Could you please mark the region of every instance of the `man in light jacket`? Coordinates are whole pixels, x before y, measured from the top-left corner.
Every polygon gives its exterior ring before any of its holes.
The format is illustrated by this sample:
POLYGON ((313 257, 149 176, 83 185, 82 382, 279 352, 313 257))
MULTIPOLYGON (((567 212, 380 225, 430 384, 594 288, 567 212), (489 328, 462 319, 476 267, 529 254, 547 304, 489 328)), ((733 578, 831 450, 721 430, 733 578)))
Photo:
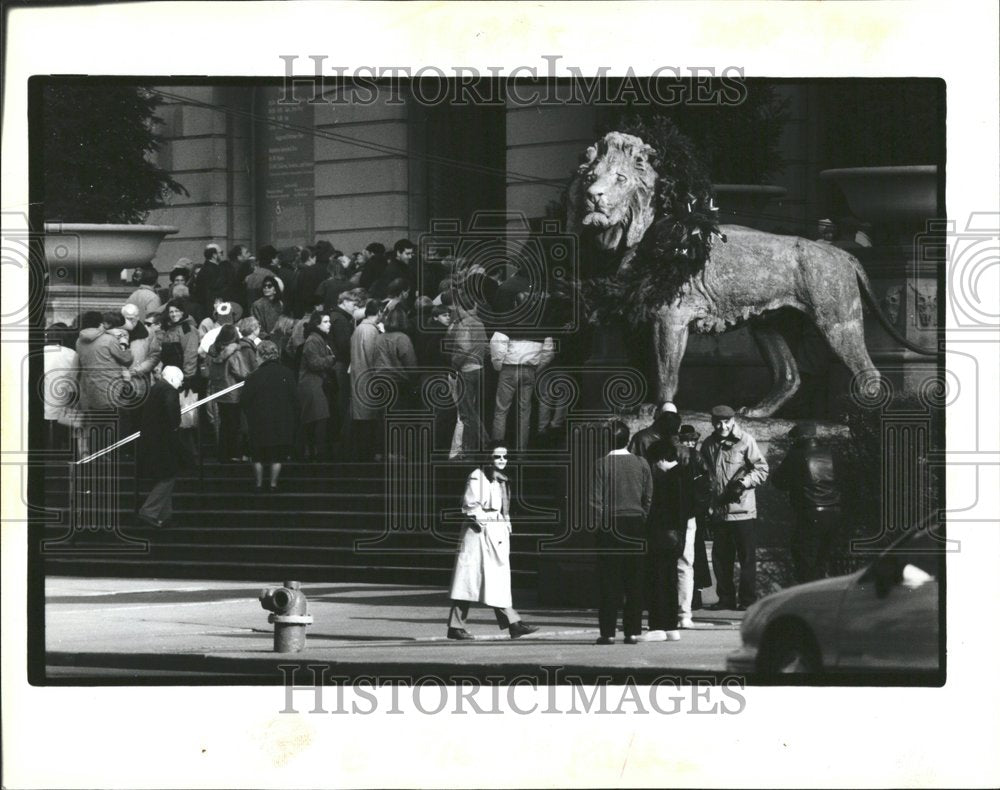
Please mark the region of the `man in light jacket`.
POLYGON ((515 330, 509 330, 510 334, 499 331, 495 332, 490 341, 491 362, 499 374, 496 395, 492 433, 494 441, 503 441, 506 433, 507 417, 516 393, 518 406, 518 421, 515 448, 520 451, 526 450, 529 434, 532 399, 538 371, 551 362, 554 357, 555 350, 553 338, 547 336, 542 340, 517 334, 515 330))
POLYGON ((734 409, 720 404, 712 409, 711 416, 714 432, 703 442, 701 453, 711 479, 710 513, 713 525, 713 567, 715 571, 719 601, 710 608, 717 610, 744 610, 755 601, 756 549, 756 509, 754 489, 764 483, 769 473, 769 467, 754 438, 737 424, 734 409), (737 557, 740 563, 739 598, 734 583, 734 561, 737 557))
POLYGON ((481 414, 481 399, 483 376, 483 364, 489 346, 483 323, 478 316, 475 302, 469 294, 463 291, 458 294, 456 309, 458 320, 450 327, 446 336, 445 345, 451 354, 451 365, 457 372, 460 381, 458 409, 463 426, 462 441, 462 453, 471 458, 473 454, 480 451, 486 440, 481 414))

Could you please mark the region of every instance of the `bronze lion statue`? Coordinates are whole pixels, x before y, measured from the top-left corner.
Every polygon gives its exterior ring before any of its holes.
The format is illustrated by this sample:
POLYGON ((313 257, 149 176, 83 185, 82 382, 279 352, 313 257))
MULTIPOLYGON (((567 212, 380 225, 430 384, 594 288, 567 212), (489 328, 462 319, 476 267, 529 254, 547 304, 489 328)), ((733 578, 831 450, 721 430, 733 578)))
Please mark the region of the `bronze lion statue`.
MULTIPOLYGON (((862 299, 897 342, 918 353, 933 355, 937 353, 913 345, 888 322, 874 298, 868 278, 857 259, 837 247, 796 237, 771 234, 736 225, 720 226, 721 239, 712 244, 703 265, 683 275, 680 285, 664 294, 651 313, 660 402, 672 402, 678 389, 679 372, 689 332, 719 333, 749 322, 755 341, 772 374, 773 388, 760 403, 742 412, 751 417, 770 417, 795 394, 800 384, 798 368, 785 336, 763 317, 785 307, 800 311, 809 317, 866 392, 879 387, 879 376, 866 347, 863 324, 862 299)), ((617 278, 628 279, 644 238, 657 221, 664 203, 656 198, 663 175, 656 170, 657 152, 637 136, 612 131, 589 148, 569 187, 567 197, 567 231, 579 235, 582 244, 592 244, 617 262, 617 278)), ((672 260, 654 262, 665 267, 676 265, 672 260)))

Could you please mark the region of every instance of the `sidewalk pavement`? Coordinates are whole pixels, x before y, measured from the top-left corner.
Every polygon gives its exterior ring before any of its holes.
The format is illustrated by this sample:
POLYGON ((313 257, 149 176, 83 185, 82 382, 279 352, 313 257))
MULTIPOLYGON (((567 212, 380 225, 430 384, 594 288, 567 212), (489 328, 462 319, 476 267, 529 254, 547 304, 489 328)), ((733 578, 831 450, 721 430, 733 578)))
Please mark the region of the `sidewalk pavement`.
MULTIPOLYGON (((328 676, 452 676, 529 675, 548 685, 567 677, 593 683, 598 677, 645 682, 666 675, 724 673, 726 654, 739 647, 740 612, 695 611, 695 628, 681 631, 681 641, 624 645, 621 632, 614 646, 594 645, 598 635, 596 610, 537 607, 531 593, 515 591, 514 602, 525 621, 541 627, 538 633, 515 641, 498 629, 491 609, 473 605, 469 628, 477 640, 458 643, 445 638, 449 603, 446 590, 424 586, 356 583, 302 584, 315 623, 308 627, 306 648, 298 654, 272 653, 272 628, 257 598, 264 584, 254 582, 48 577, 45 590, 46 679, 56 683, 120 681, 125 679, 179 681, 196 677, 221 682, 283 683, 284 676, 278 665, 324 664, 328 676)), ((308 682, 297 674, 295 683, 308 682)))

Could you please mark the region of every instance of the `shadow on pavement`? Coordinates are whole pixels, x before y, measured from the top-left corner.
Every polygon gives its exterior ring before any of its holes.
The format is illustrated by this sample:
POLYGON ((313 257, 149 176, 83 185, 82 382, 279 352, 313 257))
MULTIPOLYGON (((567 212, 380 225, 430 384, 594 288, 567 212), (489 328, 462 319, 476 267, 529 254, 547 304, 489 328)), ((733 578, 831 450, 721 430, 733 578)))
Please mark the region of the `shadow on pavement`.
MULTIPOLYGON (((255 601, 263 587, 280 586, 280 582, 262 583, 251 587, 187 590, 151 590, 131 592, 111 592, 99 594, 57 595, 48 596, 45 600, 47 604, 78 603, 106 604, 111 603, 182 603, 221 600, 244 597, 255 601)), ((385 589, 402 590, 411 589, 404 585, 329 586, 314 587, 304 583, 303 591, 311 601, 322 601, 343 602, 339 596, 360 592, 370 592, 374 589, 385 589)), ((382 603, 389 599, 402 598, 415 606, 423 601, 414 601, 412 597, 432 594, 417 589, 408 596, 371 596, 351 598, 349 602, 370 603, 382 603)), ((441 595, 435 590, 434 595, 441 595)))

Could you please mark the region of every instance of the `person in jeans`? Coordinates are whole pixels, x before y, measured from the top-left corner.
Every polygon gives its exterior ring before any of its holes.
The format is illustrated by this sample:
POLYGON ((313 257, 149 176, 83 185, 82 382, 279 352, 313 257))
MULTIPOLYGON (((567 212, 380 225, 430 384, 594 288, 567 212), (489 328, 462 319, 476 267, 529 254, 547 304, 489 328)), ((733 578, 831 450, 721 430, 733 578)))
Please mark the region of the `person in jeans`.
POLYGON ((692 476, 695 483, 696 509, 696 529, 693 565, 694 582, 691 600, 686 610, 681 601, 680 613, 682 620, 682 627, 688 627, 683 620, 692 616, 692 612, 703 608, 702 590, 712 586, 712 578, 708 560, 706 544, 709 526, 707 517, 708 497, 708 474, 698 447, 699 434, 692 425, 683 424, 677 436, 679 460, 683 464, 688 463, 693 465, 692 476))
POLYGON ((793 428, 788 435, 796 441, 774 474, 773 485, 789 493, 796 520, 791 542, 791 550, 797 582, 804 583, 825 577, 830 553, 833 547, 840 522, 840 493, 836 478, 834 459, 830 447, 817 440, 815 423, 803 422, 793 428))
POLYGON ((710 608, 716 610, 745 610, 756 599, 756 510, 754 489, 764 483, 768 477, 769 467, 754 438, 737 424, 734 410, 725 404, 712 408, 711 416, 714 432, 702 443, 701 454, 709 473, 711 494, 710 505, 714 539, 712 557, 717 582, 718 602, 710 608), (734 562, 737 558, 740 564, 739 599, 734 582, 734 562))
POLYGON ((649 630, 639 641, 675 641, 680 639, 679 618, 683 611, 683 592, 681 578, 682 558, 693 554, 694 535, 691 527, 696 509, 695 484, 691 466, 679 464, 678 447, 669 439, 662 439, 647 448, 647 456, 653 477, 653 494, 648 523, 648 542, 646 560, 649 600, 649 630))
POLYGON ((488 349, 488 342, 483 323, 478 317, 475 302, 469 292, 462 290, 457 293, 456 305, 457 321, 449 328, 446 343, 451 352, 451 365, 457 371, 459 382, 459 394, 458 411, 463 426, 462 441, 462 454, 471 457, 480 451, 487 441, 481 415, 482 404, 481 400, 484 362, 488 349))
POLYGON ((597 460, 590 502, 597 530, 598 564, 600 591, 599 623, 600 635, 597 644, 614 644, 619 610, 624 596, 623 628, 626 644, 636 644, 641 631, 643 606, 644 564, 647 530, 646 526, 653 496, 653 479, 648 463, 632 455, 627 449, 629 434, 627 426, 621 420, 612 420, 609 425, 612 450, 605 456, 597 460))
POLYGON ((550 336, 539 339, 512 329, 507 333, 495 331, 490 341, 490 354, 493 367, 499 374, 497 385, 492 432, 494 441, 503 441, 506 435, 507 417, 516 396, 518 417, 515 448, 522 451, 527 448, 530 426, 532 400, 538 371, 550 363, 554 356, 554 341, 550 336))

